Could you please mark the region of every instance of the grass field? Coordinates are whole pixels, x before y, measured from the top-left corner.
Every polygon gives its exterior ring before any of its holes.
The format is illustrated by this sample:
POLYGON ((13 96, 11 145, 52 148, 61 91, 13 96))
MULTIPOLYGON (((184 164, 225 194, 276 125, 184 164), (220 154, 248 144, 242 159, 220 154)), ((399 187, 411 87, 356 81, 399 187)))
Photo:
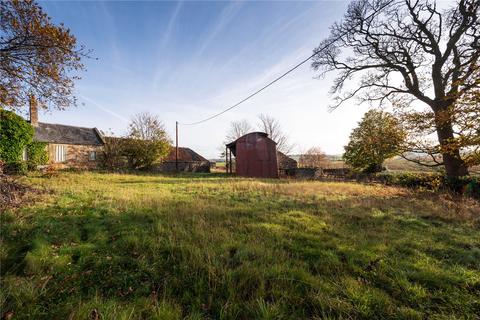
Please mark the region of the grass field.
POLYGON ((1 214, 1 312, 13 314, 12 319, 348 319, 368 318, 423 319, 478 319, 480 306, 480 204, 467 201, 456 203, 447 195, 417 194, 404 189, 348 183, 270 181, 228 178, 217 175, 172 176, 87 173, 62 173, 51 178, 28 177, 25 182, 48 191, 30 205, 1 214))

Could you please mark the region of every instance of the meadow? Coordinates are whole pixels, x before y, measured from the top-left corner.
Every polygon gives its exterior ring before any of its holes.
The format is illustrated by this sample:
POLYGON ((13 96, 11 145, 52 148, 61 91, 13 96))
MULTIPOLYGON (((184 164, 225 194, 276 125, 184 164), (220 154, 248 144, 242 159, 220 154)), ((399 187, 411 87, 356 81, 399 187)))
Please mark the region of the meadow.
POLYGON ((375 185, 348 183, 245 179, 216 174, 168 176, 141 174, 82 173, 66 172, 49 177, 34 175, 21 181, 46 192, 32 195, 22 207, 1 213, 1 283, 0 302, 2 313, 16 319, 387 319, 476 319, 480 313, 480 204, 472 200, 458 199, 453 196, 375 185))

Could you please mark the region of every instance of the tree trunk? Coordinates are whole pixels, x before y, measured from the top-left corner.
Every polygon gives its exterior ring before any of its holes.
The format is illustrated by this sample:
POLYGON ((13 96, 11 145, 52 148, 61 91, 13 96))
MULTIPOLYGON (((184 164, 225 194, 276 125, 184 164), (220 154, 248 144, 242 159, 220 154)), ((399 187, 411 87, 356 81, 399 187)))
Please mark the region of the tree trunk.
MULTIPOLYGON (((447 177, 454 177, 454 178, 468 175, 468 169, 464 161, 461 157, 459 147, 453 144, 452 142, 454 138, 453 127, 452 122, 450 118, 446 119, 445 114, 441 115, 442 111, 435 111, 435 120, 438 139, 441 147, 441 151, 446 172, 447 177)), ((442 108, 442 110, 448 110, 448 108, 442 108)))

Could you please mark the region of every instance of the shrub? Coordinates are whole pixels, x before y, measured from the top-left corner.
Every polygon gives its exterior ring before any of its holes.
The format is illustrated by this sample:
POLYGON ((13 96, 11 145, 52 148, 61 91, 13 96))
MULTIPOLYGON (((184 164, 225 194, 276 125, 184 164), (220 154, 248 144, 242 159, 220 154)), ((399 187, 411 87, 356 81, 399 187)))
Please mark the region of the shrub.
POLYGON ((466 185, 465 191, 465 195, 469 196, 476 199, 480 200, 480 179, 478 178, 472 178, 466 185))
POLYGON ((480 199, 480 178, 474 177, 464 176, 466 177, 457 177, 459 178, 449 177, 445 178, 445 182, 444 183, 447 188, 457 193, 466 195, 473 198, 480 199))
POLYGON ((115 137, 104 137, 105 142, 104 147, 100 159, 102 167, 109 170, 118 169, 122 169, 127 167, 127 160, 123 153, 123 149, 124 139, 115 137))
POLYGON ((27 147, 27 165, 29 170, 34 170, 40 165, 44 165, 48 163, 48 153, 46 148, 47 144, 43 142, 32 141, 27 147))
POLYGON ((379 181, 388 185, 393 185, 411 188, 433 191, 445 190, 471 197, 478 199, 480 199, 480 179, 476 177, 472 177, 468 176, 455 178, 451 177, 447 177, 439 173, 381 173, 376 175, 376 177, 379 181))
POLYGON ((3 170, 5 174, 10 175, 26 175, 28 171, 27 163, 24 161, 13 161, 5 164, 3 170))
POLYGON ((33 127, 21 117, 10 111, 0 109, 0 159, 8 164, 20 161, 22 157, 23 150, 32 142, 34 131, 33 127))
POLYGON ((130 169, 147 169, 154 164, 159 162, 168 155, 170 148, 170 143, 166 140, 145 140, 130 138, 125 138, 123 148, 123 154, 128 160, 128 165, 130 169))
POLYGON ((380 180, 386 184, 390 185, 394 185, 406 187, 411 188, 419 188, 427 190, 437 191, 441 188, 443 180, 443 176, 441 174, 431 173, 412 173, 404 173, 392 174, 386 173, 378 174, 377 176, 380 180))

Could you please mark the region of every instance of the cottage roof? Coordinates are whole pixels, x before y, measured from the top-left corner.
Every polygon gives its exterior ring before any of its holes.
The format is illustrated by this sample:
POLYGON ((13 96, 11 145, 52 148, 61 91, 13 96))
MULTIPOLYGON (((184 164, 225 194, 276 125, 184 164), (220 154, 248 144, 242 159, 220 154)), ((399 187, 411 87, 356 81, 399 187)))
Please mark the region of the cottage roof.
POLYGON ((88 128, 65 125, 44 123, 39 123, 35 128, 35 132, 34 139, 40 142, 83 145, 103 145, 104 141, 100 132, 95 128, 88 128))
MULTIPOLYGON (((209 161, 191 149, 189 148, 183 147, 179 147, 178 154, 178 161, 182 162, 186 162, 209 161)), ((171 162, 176 160, 176 156, 175 147, 172 147, 169 154, 168 155, 164 161, 167 162, 171 162)))

